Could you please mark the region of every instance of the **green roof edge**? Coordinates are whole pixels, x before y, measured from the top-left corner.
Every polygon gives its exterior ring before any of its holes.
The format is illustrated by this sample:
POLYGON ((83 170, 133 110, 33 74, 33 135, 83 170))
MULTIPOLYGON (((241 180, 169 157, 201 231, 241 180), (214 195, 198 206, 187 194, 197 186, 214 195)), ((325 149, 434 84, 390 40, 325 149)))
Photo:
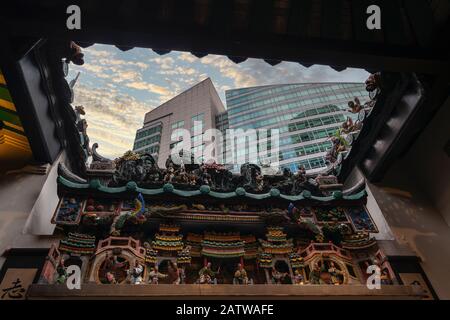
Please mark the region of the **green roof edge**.
POLYGON ((93 180, 89 183, 75 183, 61 176, 58 176, 57 180, 59 184, 61 184, 71 189, 92 189, 111 194, 116 194, 129 191, 133 191, 145 195, 156 195, 166 193, 172 193, 179 196, 188 197, 196 196, 204 194, 215 198, 224 199, 239 197, 245 197, 260 200, 270 198, 280 198, 291 201, 297 201, 305 199, 310 199, 325 202, 339 199, 348 200, 358 200, 367 195, 366 191, 364 190, 352 195, 343 195, 339 192, 335 192, 332 196, 321 197, 313 196, 308 192, 303 192, 298 195, 292 195, 276 194, 273 189, 269 192, 262 194, 256 194, 244 192, 238 188, 236 192, 229 192, 223 193, 209 190, 205 191, 197 190, 182 190, 176 189, 170 184, 165 184, 162 188, 154 189, 148 189, 137 187, 137 184, 130 183, 122 187, 110 187, 104 186, 97 180, 93 180))

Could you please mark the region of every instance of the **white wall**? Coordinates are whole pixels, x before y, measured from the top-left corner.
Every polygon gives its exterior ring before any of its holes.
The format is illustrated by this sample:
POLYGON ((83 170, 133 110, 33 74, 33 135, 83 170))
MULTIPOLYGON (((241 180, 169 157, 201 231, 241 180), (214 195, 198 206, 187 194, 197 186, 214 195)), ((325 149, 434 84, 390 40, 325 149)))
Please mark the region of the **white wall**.
POLYGON ((409 152, 407 156, 403 159, 403 163, 408 164, 408 169, 419 187, 431 201, 436 210, 442 215, 448 225, 450 226, 450 158, 444 151, 444 146, 450 139, 450 98, 448 98, 445 104, 434 117, 426 129, 417 140, 409 152))
POLYGON ((450 159, 443 150, 444 145, 450 138, 450 99, 446 104, 442 107, 405 155, 397 160, 395 164, 389 169, 381 183, 369 186, 397 241, 401 244, 407 244, 422 260, 422 266, 439 297, 443 299, 450 299, 450 159))
MULTIPOLYGON (((0 175, 0 256, 6 250, 10 248, 49 248, 54 239, 52 236, 55 226, 50 223, 51 218, 57 205, 58 199, 56 191, 57 166, 58 162, 57 160, 46 175, 39 175, 24 173, 5 175, 0 175)), ((5 257, 0 257, 0 269, 5 260, 5 257)))

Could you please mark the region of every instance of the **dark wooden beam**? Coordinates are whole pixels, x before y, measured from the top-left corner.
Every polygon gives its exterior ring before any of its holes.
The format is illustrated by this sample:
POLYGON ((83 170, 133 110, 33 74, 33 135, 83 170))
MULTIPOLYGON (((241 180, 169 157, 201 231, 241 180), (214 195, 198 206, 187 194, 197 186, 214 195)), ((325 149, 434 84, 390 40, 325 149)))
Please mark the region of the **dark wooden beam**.
POLYGON ((34 158, 37 162, 48 163, 53 163, 61 151, 62 146, 57 134, 57 125, 51 117, 50 102, 47 95, 43 90, 41 80, 42 75, 40 69, 36 66, 35 61, 34 50, 30 51, 18 60, 16 55, 11 49, 8 39, 3 39, 2 45, 0 49, 0 67, 8 83, 8 88, 24 128, 25 133, 30 143, 34 158))
POLYGON ((446 76, 442 75, 434 79, 430 79, 431 83, 423 83, 416 78, 415 85, 411 85, 409 89, 397 104, 395 113, 390 116, 379 135, 382 139, 380 144, 371 150, 366 156, 372 165, 365 164, 363 160, 360 167, 368 179, 372 182, 376 182, 380 181, 391 164, 397 159, 405 155, 415 141, 423 131, 432 118, 440 108, 445 107, 445 101, 449 98, 450 85, 446 76))
POLYGON ((56 28, 51 22, 35 20, 18 20, 4 21, 9 25, 12 35, 23 36, 45 37, 58 39, 73 40, 90 43, 94 42, 121 46, 155 48, 168 50, 204 52, 214 54, 257 58, 299 62, 315 64, 336 65, 360 68, 390 71, 411 71, 435 74, 449 69, 449 61, 444 51, 436 52, 423 49, 416 50, 406 47, 391 46, 387 48, 377 44, 360 43, 331 40, 323 41, 311 40, 288 36, 280 36, 264 34, 244 33, 226 37, 217 37, 206 31, 188 33, 182 29, 165 27, 152 29, 153 32, 120 30, 113 32, 107 29, 94 26, 77 31, 69 31, 63 28, 56 28))
POLYGON ((252 2, 250 10, 251 10, 250 17, 250 29, 252 33, 259 34, 269 34, 271 30, 271 25, 270 21, 272 21, 273 7, 273 0, 258 0, 252 2), (263 20, 265 23, 261 23, 263 20))
POLYGON ((311 4, 311 7, 309 15, 307 18, 307 25, 306 36, 310 38, 316 39, 320 39, 321 34, 322 8, 322 1, 320 0, 313 0, 311 4))
POLYGON ((220 36, 225 37, 229 35, 232 29, 232 22, 234 5, 234 1, 226 0, 215 0, 211 2, 211 12, 212 16, 211 18, 210 25, 211 31, 215 34, 220 36))
MULTIPOLYGON (((274 34, 272 29, 274 18, 274 0, 262 0, 247 2, 249 22, 249 29, 236 31, 232 27, 236 1, 222 1, 195 0, 191 2, 192 10, 188 10, 189 5, 180 6, 179 1, 160 0, 149 2, 134 2, 140 11, 134 15, 130 15, 130 10, 123 13, 106 0, 94 3, 85 0, 73 1, 83 6, 82 21, 82 30, 72 31, 65 28, 66 18, 65 7, 70 1, 62 0, 58 2, 48 1, 53 5, 45 7, 28 1, 19 2, 20 6, 13 3, 6 4, 0 14, 2 29, 14 37, 23 37, 69 39, 89 43, 102 43, 115 45, 121 47, 143 47, 161 50, 174 50, 297 62, 308 64, 320 64, 392 71, 412 71, 428 73, 442 73, 449 68, 448 49, 435 50, 435 46, 441 48, 442 44, 436 41, 427 46, 420 46, 408 41, 410 33, 401 17, 405 17, 405 11, 398 0, 376 0, 382 10, 382 32, 367 30, 365 6, 372 1, 336 1, 330 8, 321 2, 320 10, 317 11, 319 0, 290 1, 287 34, 274 34), (339 27, 333 28, 333 23, 340 23, 342 14, 337 14, 333 21, 333 10, 347 10, 350 3, 352 12, 351 21, 356 39, 349 39, 346 29, 346 41, 341 39, 339 27), (24 3, 31 6, 35 14, 23 13, 24 3), (206 20, 199 25, 196 16, 201 11, 206 20), (312 26, 318 23, 321 34, 310 33, 318 28, 312 26), (314 16, 319 11, 319 16, 314 16), (387 42, 383 42, 384 36, 387 42)), ((437 30, 432 36, 446 37, 437 30)), ((419 36, 424 45, 425 33, 419 36)), ((410 14, 417 14, 417 10, 409 9, 410 14)), ((346 28, 350 20, 346 16, 346 28)))
POLYGON ((416 0, 414 1, 405 1, 405 7, 408 18, 416 40, 419 45, 423 47, 427 47, 431 44, 433 37, 432 38, 433 28, 433 14, 429 2, 425 0, 416 0))
POLYGON ((339 27, 342 26, 342 22, 344 6, 344 0, 335 0, 333 1, 329 1, 323 6, 322 13, 322 25, 321 30, 322 30, 321 34, 323 38, 330 39, 343 39, 343 30, 339 27))
POLYGON ((402 17, 404 16, 404 12, 401 6, 401 0, 380 0, 379 4, 381 9, 382 15, 382 29, 385 35, 386 40, 388 45, 389 44, 411 45, 413 41, 409 32, 409 26, 407 25, 402 17))
POLYGON ((308 19, 310 15, 313 0, 307 0, 303 1, 292 1, 291 6, 290 15, 288 23, 288 34, 296 36, 299 36, 303 38, 307 36, 308 23, 308 19))
MULTIPOLYGON (((340 181, 345 181, 357 164, 361 164, 361 168, 366 177, 368 177, 368 170, 372 170, 377 164, 377 159, 374 158, 380 153, 370 154, 374 151, 372 147, 382 136, 381 132, 387 121, 392 118, 392 114, 403 97, 410 83, 412 74, 399 74, 395 73, 391 74, 381 73, 382 85, 382 89, 372 110, 368 118, 364 121, 363 126, 357 138, 353 143, 348 157, 342 162, 342 166, 339 175, 340 181)), ((390 135, 397 135, 402 129, 402 125, 398 125, 390 129, 390 135)))
MULTIPOLYGON (((348 1, 344 0, 321 6, 322 17, 313 17, 319 3, 317 0, 291 1, 287 35, 274 35, 271 31, 271 24, 273 20, 274 1, 268 0, 247 2, 249 11, 250 29, 246 31, 229 32, 235 5, 234 1, 217 1, 199 0, 184 2, 159 0, 150 2, 139 2, 139 12, 131 19, 130 14, 133 10, 124 15, 108 1, 91 2, 84 0, 78 2, 84 10, 82 30, 74 32, 65 28, 65 6, 69 1, 52 2, 47 6, 40 6, 29 1, 19 2, 23 5, 6 4, 2 21, 4 28, 16 36, 32 36, 38 38, 49 38, 76 39, 81 41, 106 43, 124 47, 132 47, 137 46, 169 50, 191 51, 226 55, 301 62, 305 64, 323 64, 393 71, 415 71, 429 73, 439 73, 448 70, 448 50, 433 50, 440 43, 436 40, 429 46, 423 46, 428 33, 419 34, 422 47, 413 44, 408 24, 405 20, 405 11, 400 0, 378 0, 374 2, 382 8, 382 32, 386 38, 387 42, 378 43, 380 32, 367 30, 365 24, 367 15, 365 10, 370 1, 348 1), (342 14, 333 15, 332 11, 342 9, 348 10, 348 3, 352 4, 352 17, 351 21, 356 39, 341 40, 332 38, 339 36, 339 27, 333 28, 334 24, 340 21, 342 14), (207 24, 200 28, 193 22, 199 7, 205 7, 208 18, 214 27, 207 24), (308 38, 314 21, 321 23, 322 37, 308 38), (35 9, 36 16, 22 12, 25 3, 35 9), (193 11, 188 11, 189 3, 194 7, 193 11), (46 7, 53 15, 42 11, 46 7)), ((408 2, 407 7, 410 15, 417 16, 419 11, 408 2)))

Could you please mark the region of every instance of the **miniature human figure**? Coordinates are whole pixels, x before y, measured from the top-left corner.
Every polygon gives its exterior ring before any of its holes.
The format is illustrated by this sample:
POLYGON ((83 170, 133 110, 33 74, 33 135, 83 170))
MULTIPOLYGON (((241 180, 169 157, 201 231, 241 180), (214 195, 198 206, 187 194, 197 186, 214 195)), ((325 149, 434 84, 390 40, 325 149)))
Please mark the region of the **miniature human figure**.
POLYGON ((342 125, 342 132, 346 134, 347 134, 355 130, 354 124, 352 119, 351 117, 347 117, 347 119, 342 125))
POLYGON ((57 275, 56 283, 60 284, 64 284, 66 280, 67 276, 67 269, 64 264, 64 262, 65 262, 63 258, 61 258, 59 263, 56 269, 57 271, 58 277, 57 275))
POLYGON ((216 282, 215 276, 218 274, 220 269, 219 268, 216 272, 211 269, 211 262, 208 262, 199 272, 199 277, 200 275, 199 282, 201 284, 211 284, 216 282))
POLYGON ((143 279, 142 278, 144 268, 137 259, 134 267, 127 270, 127 272, 130 277, 130 283, 133 284, 141 284, 143 279))
POLYGON ((211 175, 205 170, 203 173, 202 177, 203 181, 204 184, 207 185, 211 185, 212 181, 211 179, 211 175))
POLYGON ((199 278, 198 283, 201 284, 212 284, 212 279, 209 275, 205 274, 203 274, 199 276, 199 278))
POLYGON ((185 269, 183 266, 179 268, 180 272, 180 283, 182 284, 186 284, 186 276, 185 269))
POLYGON ((169 278, 172 284, 180 284, 181 280, 181 270, 182 269, 178 268, 177 263, 171 262, 170 263, 168 273, 169 278))
POLYGON ((292 202, 291 202, 288 207, 287 212, 287 216, 290 220, 292 222, 296 222, 297 218, 296 217, 298 210, 292 202))
POLYGON ((298 269, 297 268, 294 272, 294 284, 301 285, 305 284, 304 283, 304 278, 300 270, 298 269))
POLYGON ((306 180, 306 170, 304 166, 303 165, 299 167, 295 175, 296 181, 296 182, 301 183, 305 182, 306 180))
POLYGON ((371 74, 365 82, 366 88, 366 90, 370 92, 374 91, 379 87, 380 79, 380 73, 376 72, 378 73, 371 74))
POLYGON ((149 274, 149 282, 152 284, 157 284, 159 283, 159 279, 166 278, 167 276, 168 275, 163 274, 158 271, 158 266, 155 265, 152 269, 149 274))
POLYGON ((236 266, 238 267, 234 275, 234 279, 233 283, 238 284, 248 284, 248 278, 247 273, 242 264, 240 263, 236 266))
POLYGON ((330 266, 328 270, 331 276, 331 280, 332 284, 336 285, 340 285, 341 283, 340 279, 340 275, 342 275, 342 271, 341 271, 338 269, 336 267, 333 261, 330 261, 330 266))
POLYGON ((170 167, 174 168, 175 166, 175 164, 173 160, 172 161, 172 156, 170 153, 167 159, 166 158, 165 167, 168 169, 170 167))
POLYGON ((212 181, 211 179, 211 175, 207 172, 206 166, 202 161, 202 163, 199 168, 199 175, 202 183, 206 185, 211 185, 212 181))
POLYGON ((349 109, 346 111, 353 113, 359 113, 362 109, 362 107, 360 101, 356 96, 354 99, 354 101, 349 101, 348 103, 349 109))
POLYGON ((105 275, 106 279, 109 284, 117 284, 117 280, 115 278, 114 274, 112 272, 108 271, 105 275))
POLYGON ((69 48, 70 55, 66 57, 66 61, 69 62, 71 62, 77 65, 83 65, 84 63, 84 55, 80 46, 78 46, 75 42, 71 41, 70 44, 70 50, 69 48))
POLYGON ((110 253, 106 253, 105 261, 103 265, 103 269, 108 270, 109 270, 113 268, 114 262, 113 257, 108 254, 110 253))
POLYGON ((332 147, 328 150, 326 155, 325 158, 328 162, 333 163, 336 161, 339 153, 345 151, 345 146, 338 137, 333 136, 330 140, 332 143, 332 147))
POLYGON ((335 137, 335 142, 334 140, 336 147, 336 151, 337 153, 344 152, 346 150, 345 146, 341 141, 341 139, 335 137))
POLYGON ((306 174, 306 170, 304 166, 303 165, 299 167, 297 173, 298 171, 298 174, 304 175, 306 174))
POLYGON ((284 168, 283 171, 283 177, 288 178, 290 178, 292 175, 292 173, 289 168, 284 168))
POLYGON ((262 191, 264 187, 264 176, 261 174, 257 173, 255 178, 256 182, 256 191, 262 191))
POLYGON ((283 273, 279 271, 274 267, 272 269, 272 282, 277 284, 281 284, 283 279, 287 276, 287 273, 283 273))
MULTIPOLYGON (((323 283, 320 277, 322 270, 322 268, 320 267, 318 262, 315 262, 313 268, 311 271, 309 276, 309 280, 310 284, 321 284, 323 283)), ((322 264, 323 266, 323 263, 322 264)))
POLYGON ((304 166, 299 166, 301 167, 298 167, 297 171, 292 177, 292 183, 293 181, 292 190, 291 192, 294 194, 297 194, 302 191, 304 183, 307 181, 306 172, 306 168, 305 170, 304 166))
POLYGON ((189 178, 184 166, 183 162, 182 165, 179 170, 178 175, 179 182, 183 183, 187 183, 189 182, 189 178))
POLYGON ((172 181, 174 177, 174 169, 172 165, 173 164, 170 164, 166 171, 166 173, 164 177, 164 182, 172 182, 172 181))
POLYGON ((189 183, 191 186, 195 186, 197 184, 197 180, 195 175, 193 174, 191 174, 187 177, 189 177, 189 183))
POLYGON ((110 270, 117 269, 125 267, 126 263, 127 262, 120 262, 118 261, 118 257, 115 255, 109 256, 107 253, 105 260, 104 269, 106 270, 110 270))

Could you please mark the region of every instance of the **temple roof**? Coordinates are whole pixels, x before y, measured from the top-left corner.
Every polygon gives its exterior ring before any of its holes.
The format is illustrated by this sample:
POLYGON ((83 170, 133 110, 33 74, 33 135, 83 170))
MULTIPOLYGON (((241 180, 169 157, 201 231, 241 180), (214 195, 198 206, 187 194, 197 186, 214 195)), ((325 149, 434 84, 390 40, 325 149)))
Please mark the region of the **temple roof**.
POLYGON ((246 192, 244 188, 239 187, 233 192, 222 192, 212 191, 209 186, 205 185, 201 186, 198 190, 182 190, 174 188, 172 184, 168 183, 164 184, 162 188, 149 189, 138 187, 135 182, 130 182, 126 185, 121 187, 110 187, 102 185, 99 180, 93 180, 88 183, 79 183, 71 181, 62 176, 58 176, 58 184, 63 187, 64 191, 69 192, 78 193, 81 191, 86 191, 86 194, 92 194, 97 192, 98 196, 105 195, 119 197, 134 195, 141 193, 145 196, 153 196, 166 194, 171 194, 187 198, 199 196, 205 196, 218 199, 243 198, 247 198, 256 200, 260 200, 278 198, 293 202, 305 200, 311 200, 325 203, 337 200, 342 200, 350 202, 364 198, 368 195, 365 190, 360 191, 350 195, 344 195, 341 191, 336 191, 330 196, 315 196, 305 189, 301 194, 295 195, 289 195, 281 194, 279 190, 274 188, 267 193, 258 194, 246 192))

